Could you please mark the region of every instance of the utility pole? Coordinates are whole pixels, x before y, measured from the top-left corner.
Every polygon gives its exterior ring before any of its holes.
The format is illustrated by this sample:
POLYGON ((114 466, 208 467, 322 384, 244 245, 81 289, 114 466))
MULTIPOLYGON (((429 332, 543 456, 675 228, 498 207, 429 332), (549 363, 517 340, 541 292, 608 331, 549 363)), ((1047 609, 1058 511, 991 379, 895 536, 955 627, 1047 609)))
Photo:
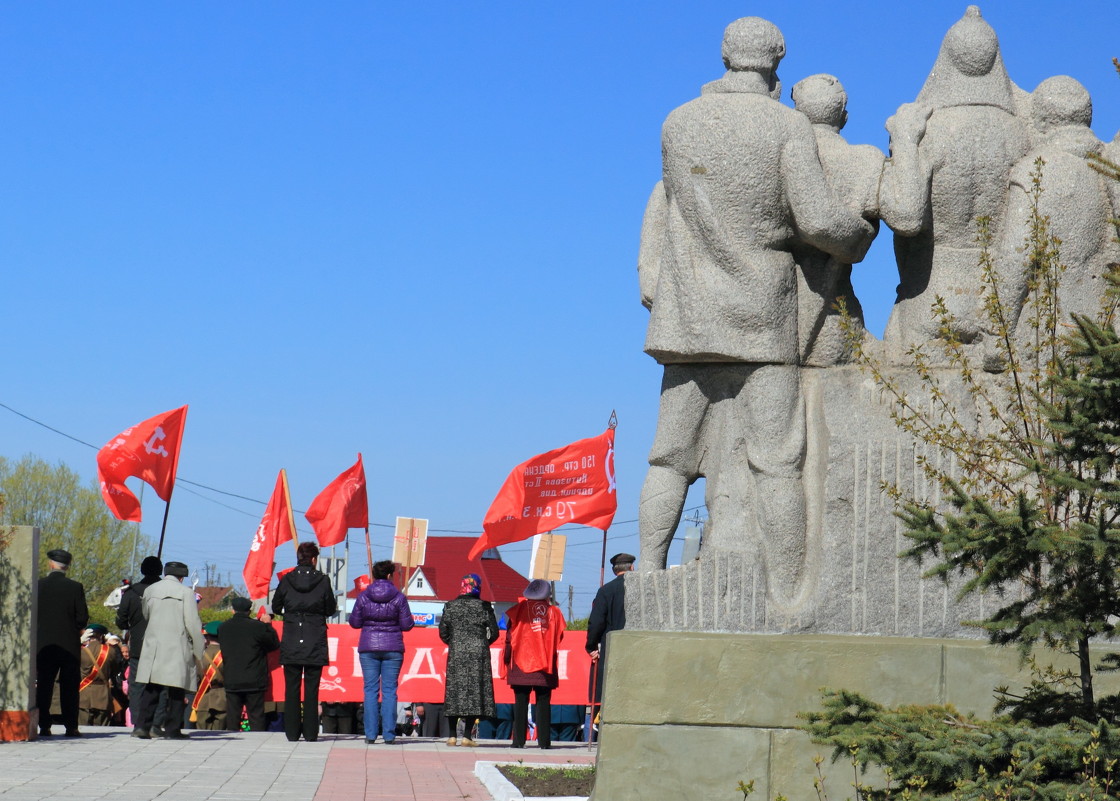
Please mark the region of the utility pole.
POLYGON ((573 602, 574 590, 573 585, 569 584, 568 591, 568 620, 573 620, 573 602))

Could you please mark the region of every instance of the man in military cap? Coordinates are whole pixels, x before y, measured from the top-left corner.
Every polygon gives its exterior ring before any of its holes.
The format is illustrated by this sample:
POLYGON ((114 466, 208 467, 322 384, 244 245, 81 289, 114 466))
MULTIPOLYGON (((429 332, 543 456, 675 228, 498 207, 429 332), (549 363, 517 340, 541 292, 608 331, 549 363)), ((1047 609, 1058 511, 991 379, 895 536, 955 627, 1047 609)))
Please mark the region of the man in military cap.
POLYGON ((189 574, 189 568, 182 562, 168 562, 164 568, 165 577, 148 588, 143 595, 143 611, 148 623, 144 636, 144 646, 137 672, 137 680, 145 684, 132 736, 142 739, 150 739, 160 690, 166 687, 169 700, 167 719, 163 731, 163 738, 182 739, 189 737, 182 730, 185 695, 187 691, 196 691, 198 684, 198 663, 202 660, 204 649, 201 621, 198 614, 195 593, 181 583, 189 574))
POLYGON ((37 604, 38 608, 36 670, 36 703, 39 713, 39 736, 51 736, 50 706, 56 679, 59 684, 59 696, 62 719, 67 737, 79 737, 78 722, 80 672, 80 636, 89 619, 83 584, 67 578, 66 573, 72 562, 72 555, 66 550, 56 549, 48 552, 50 572, 38 582, 37 604))
POLYGON ((106 642, 107 628, 100 623, 92 623, 83 634, 84 643, 81 654, 81 679, 79 690, 81 721, 82 725, 111 726, 113 677, 120 671, 120 653, 106 642))
POLYGON ((265 731, 267 727, 264 704, 265 694, 270 682, 267 655, 279 648, 279 640, 275 630, 271 625, 252 618, 249 613, 253 605, 249 599, 238 597, 232 600, 233 617, 220 625, 219 632, 224 657, 226 706, 227 714, 225 726, 228 730, 239 730, 242 710, 245 709, 251 731, 265 731))
POLYGON ((221 730, 225 729, 227 705, 224 684, 224 655, 219 640, 220 621, 211 621, 203 627, 205 646, 200 672, 201 679, 192 703, 191 719, 199 730, 221 730))
POLYGON ((606 638, 608 633, 625 628, 625 595, 624 574, 633 570, 636 556, 626 553, 620 553, 611 557, 610 561, 615 577, 600 588, 594 598, 588 624, 586 648, 593 662, 592 677, 589 692, 593 704, 601 703, 603 680, 606 663, 606 638))

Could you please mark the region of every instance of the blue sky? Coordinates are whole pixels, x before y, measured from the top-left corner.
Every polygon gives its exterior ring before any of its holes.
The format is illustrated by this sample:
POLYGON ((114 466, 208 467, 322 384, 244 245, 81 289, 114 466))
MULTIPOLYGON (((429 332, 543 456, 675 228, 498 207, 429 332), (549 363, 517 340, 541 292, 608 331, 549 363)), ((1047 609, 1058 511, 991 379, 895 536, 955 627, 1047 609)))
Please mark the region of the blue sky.
MULTIPOLYGON (((915 99, 947 30, 964 12, 966 3, 790 2, 769 6, 726 2, 567 2, 559 3, 23 3, 6 6, 0 29, 0 306, 3 310, 1 403, 98 446, 132 422, 190 403, 180 476, 263 502, 284 466, 299 509, 362 451, 369 479, 371 520, 390 525, 397 515, 428 517, 433 529, 479 532, 484 512, 511 467, 532 455, 602 431, 613 408, 618 412, 619 521, 609 533, 608 553, 637 550, 637 501, 656 422, 660 369, 642 350, 647 314, 639 304, 635 269, 641 211, 660 170, 659 130, 665 115, 723 72, 718 49, 724 26, 741 15, 764 15, 784 30, 788 54, 779 71, 786 90, 809 73, 833 72, 850 93, 848 141, 887 147, 884 122, 900 104, 915 99)), ((1060 4, 1029 1, 984 3, 1013 80, 1028 90, 1055 73, 1075 76, 1092 92, 1097 136, 1111 140, 1120 125, 1120 83, 1109 60, 1119 54, 1113 2, 1060 4)), ((239 574, 263 506, 181 485, 173 499, 165 555, 239 574)), ((94 478, 93 451, 0 409, 0 456, 34 453, 94 478)), ((854 277, 871 329, 882 331, 897 279, 886 229, 854 277)), ((576 616, 585 616, 598 581, 600 534, 572 530, 561 599, 574 584, 576 616)), ((157 537, 163 505, 147 492, 143 531, 157 537)), ((527 572, 528 544, 501 548, 506 561, 527 572)), ((389 554, 389 528, 373 528, 375 559, 389 554)))

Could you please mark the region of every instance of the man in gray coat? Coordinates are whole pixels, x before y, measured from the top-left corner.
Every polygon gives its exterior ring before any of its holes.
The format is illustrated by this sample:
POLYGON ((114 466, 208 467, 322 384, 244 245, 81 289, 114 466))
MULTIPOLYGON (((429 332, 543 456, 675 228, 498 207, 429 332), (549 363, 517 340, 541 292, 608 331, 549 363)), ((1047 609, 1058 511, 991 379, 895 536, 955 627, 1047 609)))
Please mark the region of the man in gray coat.
POLYGON ((143 610, 148 623, 144 638, 144 645, 137 673, 137 680, 145 685, 132 737, 150 740, 160 690, 167 688, 169 709, 163 736, 170 739, 183 739, 189 737, 181 731, 186 690, 196 691, 198 680, 198 665, 203 656, 205 645, 194 593, 181 582, 190 573, 187 565, 179 562, 167 562, 165 569, 165 578, 149 587, 143 595, 143 610))

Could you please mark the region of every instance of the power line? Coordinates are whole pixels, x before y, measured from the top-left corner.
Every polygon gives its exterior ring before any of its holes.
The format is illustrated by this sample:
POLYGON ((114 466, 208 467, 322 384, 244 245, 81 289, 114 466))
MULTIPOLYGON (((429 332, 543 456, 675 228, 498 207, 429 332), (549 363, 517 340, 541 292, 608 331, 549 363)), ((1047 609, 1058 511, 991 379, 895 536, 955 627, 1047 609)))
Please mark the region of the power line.
MULTIPOLYGON (((1 407, 34 424, 94 450, 100 450, 97 446, 54 427, 0 402, 1 407)), ((243 495, 227 491, 177 476, 176 484, 185 484, 212 492, 265 506, 268 502, 243 495)), ((202 499, 243 515, 256 518, 255 514, 229 505, 184 487, 184 490, 202 499)), ((479 536, 484 532, 477 530, 469 530, 432 528, 428 530, 433 533, 479 536)), ((580 524, 569 524, 554 530, 560 532, 593 528, 580 524)), ((395 524, 370 522, 370 527, 395 529, 395 524)), ((599 543, 599 539, 581 543, 570 543, 571 548, 599 543)), ((612 522, 612 527, 638 522, 637 519, 612 522)), ((682 510, 682 515, 686 512, 700 510, 704 505, 682 510)), ((637 532, 624 535, 616 535, 616 538, 636 536, 637 532)), ((303 515, 307 511, 293 508, 293 512, 303 515)), ((516 552, 523 549, 510 549, 516 552)))

